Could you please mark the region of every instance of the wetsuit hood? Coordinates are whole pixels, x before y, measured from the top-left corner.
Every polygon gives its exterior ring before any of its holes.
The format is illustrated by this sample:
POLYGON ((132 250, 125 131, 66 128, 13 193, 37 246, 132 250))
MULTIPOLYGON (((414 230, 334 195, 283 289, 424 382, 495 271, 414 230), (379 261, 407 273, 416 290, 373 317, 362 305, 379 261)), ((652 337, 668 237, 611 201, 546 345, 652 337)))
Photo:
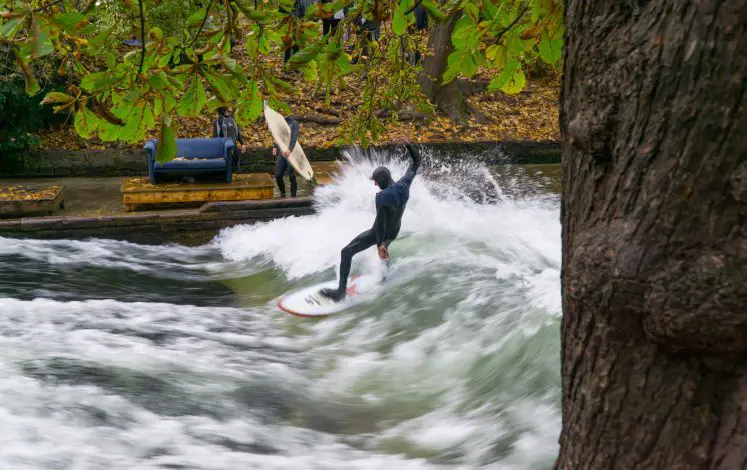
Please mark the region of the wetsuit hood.
POLYGON ((385 189, 393 184, 393 181, 389 170, 385 167, 382 166, 375 169, 372 175, 371 179, 378 185, 381 190, 385 189))

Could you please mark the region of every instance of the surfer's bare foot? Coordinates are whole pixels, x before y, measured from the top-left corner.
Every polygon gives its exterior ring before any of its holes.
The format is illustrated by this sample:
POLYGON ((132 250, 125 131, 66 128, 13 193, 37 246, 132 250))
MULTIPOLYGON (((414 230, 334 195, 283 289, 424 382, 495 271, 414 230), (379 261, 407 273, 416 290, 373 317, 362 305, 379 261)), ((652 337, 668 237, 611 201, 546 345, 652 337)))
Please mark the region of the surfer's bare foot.
POLYGON ((339 290, 335 289, 326 288, 319 291, 322 296, 338 302, 343 299, 344 299, 345 295, 344 291, 340 292, 339 290))

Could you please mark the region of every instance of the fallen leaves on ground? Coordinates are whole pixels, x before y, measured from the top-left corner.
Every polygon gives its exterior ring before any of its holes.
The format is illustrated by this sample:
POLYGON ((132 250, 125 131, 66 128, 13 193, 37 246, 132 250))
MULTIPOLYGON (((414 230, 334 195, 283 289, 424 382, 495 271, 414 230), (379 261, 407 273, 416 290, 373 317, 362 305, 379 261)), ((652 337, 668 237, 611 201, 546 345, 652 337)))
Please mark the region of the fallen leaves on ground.
POLYGON ((10 186, 8 187, 0 187, 0 201, 26 201, 49 200, 53 200, 60 190, 62 186, 47 186, 43 187, 33 186, 10 186))
MULTIPOLYGON (((527 82, 525 89, 517 95, 506 95, 500 92, 481 91, 468 98, 469 103, 482 112, 487 119, 479 122, 473 118, 466 126, 461 126, 447 117, 438 115, 424 119, 404 120, 386 126, 386 130, 375 144, 383 144, 404 136, 423 143, 522 140, 559 140, 558 114, 559 76, 554 76, 527 82)), ((334 121, 346 119, 354 115, 356 106, 361 102, 361 78, 354 76, 345 77, 345 89, 332 92, 329 106, 325 102, 324 93, 317 93, 315 84, 304 81, 299 74, 285 72, 280 57, 268 60, 279 76, 293 84, 297 91, 286 99, 294 116, 316 117, 334 121)), ((77 136, 71 121, 69 126, 54 130, 42 130, 37 135, 42 139, 41 149, 64 149, 68 150, 142 147, 143 143, 132 145, 122 143, 104 144, 96 138, 87 140, 77 136)), ((329 148, 335 146, 340 135, 341 127, 337 124, 324 124, 306 121, 301 123, 301 133, 300 140, 305 147, 329 148)), ((194 118, 182 118, 178 119, 177 138, 211 137, 214 116, 206 110, 201 116, 194 118)), ((263 122, 241 128, 246 146, 250 148, 269 148, 272 144, 272 137, 263 122)), ((485 69, 473 77, 473 82, 487 82, 497 72, 485 69)), ((245 48, 237 46, 235 58, 241 63, 245 48)), ((158 135, 155 129, 148 137, 154 138, 158 135)))

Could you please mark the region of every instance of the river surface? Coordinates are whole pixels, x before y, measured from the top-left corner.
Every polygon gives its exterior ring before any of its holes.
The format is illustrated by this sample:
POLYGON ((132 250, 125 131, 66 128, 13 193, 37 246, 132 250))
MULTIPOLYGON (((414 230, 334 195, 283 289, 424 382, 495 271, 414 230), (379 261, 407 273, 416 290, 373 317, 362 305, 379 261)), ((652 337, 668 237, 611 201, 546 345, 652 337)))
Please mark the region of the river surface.
MULTIPOLYGON (((289 290, 335 278, 340 248, 373 222, 375 186, 367 178, 377 163, 388 162, 395 178, 403 174, 408 162, 377 154, 372 162, 353 152, 339 179, 315 192, 319 214, 226 229, 208 244, 194 248, 177 245, 148 246, 108 240, 0 240, 0 469, 295 469, 345 469, 550 469, 557 454, 560 424, 559 327, 561 311, 559 273, 561 261, 557 167, 497 167, 425 159, 422 173, 415 179, 399 239, 391 245, 392 281, 381 295, 340 314, 319 320, 298 318, 278 310, 276 298, 289 290)), ((373 272, 380 268, 373 248, 355 257, 352 274, 373 272)))

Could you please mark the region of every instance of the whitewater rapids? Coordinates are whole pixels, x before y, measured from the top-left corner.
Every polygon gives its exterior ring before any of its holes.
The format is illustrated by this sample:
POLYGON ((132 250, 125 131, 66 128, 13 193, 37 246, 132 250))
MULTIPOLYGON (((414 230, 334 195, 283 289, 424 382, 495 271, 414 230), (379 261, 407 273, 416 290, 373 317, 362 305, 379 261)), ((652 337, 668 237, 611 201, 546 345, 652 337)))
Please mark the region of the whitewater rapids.
MULTIPOLYGON (((374 154, 369 159, 354 150, 337 181, 316 191, 317 214, 222 230, 211 243, 196 248, 176 245, 147 246, 109 240, 47 241, 0 238, 0 469, 345 469, 550 469, 557 454, 560 423, 559 337, 561 248, 558 198, 521 176, 521 168, 489 169, 479 164, 436 163, 426 154, 422 173, 415 178, 400 237, 390 248, 396 281, 379 297, 336 316, 320 320, 295 318, 278 310, 275 299, 289 290, 335 278, 340 249, 353 237, 373 224, 375 187, 368 177, 375 166, 386 162, 397 180, 407 168, 402 155, 374 154)), ((370 272, 379 268, 374 248, 354 258, 352 273, 370 272)))

